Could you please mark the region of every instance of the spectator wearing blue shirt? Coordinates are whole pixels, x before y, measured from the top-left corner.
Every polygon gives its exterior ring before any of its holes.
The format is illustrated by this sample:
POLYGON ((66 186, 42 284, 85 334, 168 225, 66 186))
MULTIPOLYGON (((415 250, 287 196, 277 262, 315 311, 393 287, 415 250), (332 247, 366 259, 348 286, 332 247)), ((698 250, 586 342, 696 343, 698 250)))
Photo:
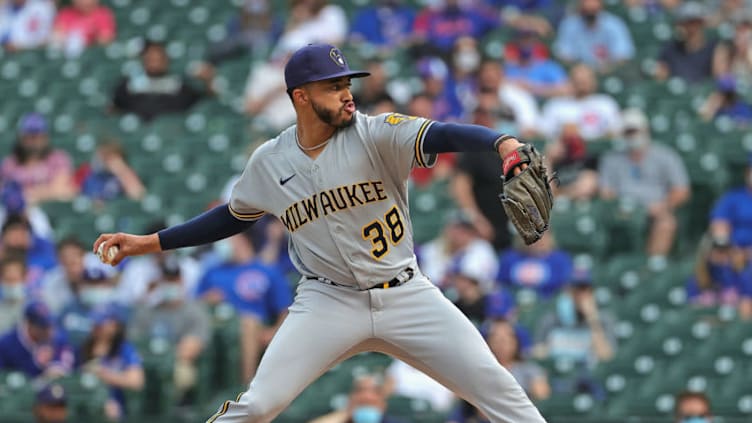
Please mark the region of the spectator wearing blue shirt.
POLYGON ((218 243, 227 243, 228 248, 220 249, 231 253, 223 263, 207 271, 200 281, 197 290, 197 296, 210 305, 225 303, 232 305, 241 316, 242 370, 244 380, 252 377, 258 364, 262 349, 269 343, 274 333, 286 315, 288 306, 292 303, 292 293, 286 279, 275 269, 263 263, 257 258, 250 232, 245 232, 218 243))
POLYGON ((35 236, 44 239, 52 239, 54 234, 48 217, 42 209, 36 205, 28 205, 24 195, 23 188, 19 182, 12 179, 0 180, 0 226, 5 223, 7 216, 20 215, 27 218, 35 236))
POLYGON ((90 163, 81 167, 77 173, 76 177, 81 180, 81 193, 97 202, 105 202, 113 199, 125 197, 134 200, 140 199, 145 194, 145 189, 140 179, 134 170, 128 165, 125 153, 121 145, 113 140, 103 143, 98 146, 90 163))
POLYGON ((92 330, 79 349, 76 362, 77 366, 95 375, 110 388, 110 397, 105 404, 104 415, 111 421, 121 421, 126 413, 125 389, 134 391, 143 389, 145 378, 141 358, 133 345, 125 339, 125 316, 117 306, 105 306, 93 312, 91 318, 93 325, 92 330))
POLYGON ((0 237, 0 256, 8 254, 17 254, 24 255, 27 261, 29 289, 32 295, 38 294, 41 287, 41 281, 45 272, 55 267, 57 262, 54 244, 46 239, 37 236, 33 233, 28 219, 22 215, 9 215, 3 225, 0 237))
POLYGON ((411 7, 404 5, 402 0, 378 0, 375 5, 362 8, 357 13, 352 22, 350 39, 355 43, 364 42, 386 51, 402 46, 409 42, 411 38, 412 29, 415 18, 415 12, 411 7))
POLYGON ((566 72, 562 66, 550 58, 546 47, 535 33, 527 30, 517 32, 516 38, 506 45, 504 57, 505 61, 505 75, 508 81, 517 85, 539 98, 545 98, 570 95, 574 92, 566 72))
POLYGON ((480 39, 487 33, 500 25, 500 16, 486 13, 483 9, 472 5, 463 5, 457 0, 445 0, 442 6, 435 8, 427 8, 420 12, 416 18, 413 29, 418 43, 423 43, 425 50, 428 54, 445 54, 450 51, 458 38, 464 36, 480 39))
POLYGON ((549 232, 541 240, 529 246, 522 245, 505 251, 500 255, 499 270, 496 280, 504 287, 515 289, 527 289, 532 291, 542 298, 549 298, 557 293, 570 279, 573 266, 571 256, 564 251, 556 249, 553 237, 549 232))
POLYGON ((752 154, 748 158, 748 164, 745 170, 745 186, 727 191, 717 202, 711 213, 710 231, 713 238, 730 239, 732 246, 747 250, 747 255, 752 256, 752 154))
POLYGON ((607 72, 622 62, 632 59, 635 53, 633 41, 626 25, 622 19, 608 12, 603 10, 602 0, 579 0, 577 11, 566 16, 560 24, 554 46, 555 53, 562 60, 569 63, 578 62, 583 62, 587 64, 601 72, 607 72))
POLYGON ((93 256, 86 256, 84 260, 84 269, 82 277, 79 282, 72 300, 62 309, 58 317, 58 325, 65 332, 68 339, 71 344, 78 347, 91 332, 93 327, 92 313, 99 308, 116 301, 117 273, 115 269, 101 263, 93 256))
POLYGON ((452 51, 450 76, 454 90, 454 95, 460 103, 463 110, 463 116, 469 116, 475 110, 478 105, 478 86, 477 75, 482 59, 477 40, 471 37, 463 36, 458 39, 455 44, 452 51))
POLYGON ((480 328, 481 333, 487 337, 493 323, 506 322, 513 325, 516 335, 518 341, 523 355, 527 355, 533 344, 532 335, 526 327, 517 322, 517 304, 514 296, 511 291, 502 288, 498 288, 485 297, 485 310, 486 320, 480 328))
POLYGON ((74 352, 66 341, 64 336, 54 328, 53 319, 48 308, 43 303, 34 301, 27 304, 24 309, 22 321, 13 329, 0 337, 0 370, 21 372, 30 377, 42 376, 47 377, 56 377, 66 374, 72 369, 74 362, 74 352))
POLYGON ((530 30, 541 36, 549 36, 553 30, 552 25, 557 24, 561 20, 564 10, 564 2, 549 0, 485 0, 484 2, 490 11, 487 13, 495 13, 501 9, 501 18, 503 25, 516 29, 525 29, 530 30))
POLYGON ((725 76, 718 79, 716 86, 716 91, 710 94, 703 105, 700 110, 700 115, 707 121, 720 118, 725 118, 730 119, 737 127, 748 127, 752 122, 752 105, 744 99, 737 90, 737 85, 733 76, 725 76))
POLYGON ((455 84, 449 72, 449 69, 444 61, 437 57, 429 57, 419 60, 416 65, 418 74, 424 86, 423 94, 426 94, 432 101, 432 109, 431 118, 437 120, 458 120, 462 115, 464 110, 461 101, 456 95, 455 84))
POLYGON ((709 237, 700 243, 698 258, 695 268, 695 273, 691 276, 686 285, 687 295, 690 303, 700 307, 712 307, 722 305, 738 308, 740 316, 747 318, 752 318, 752 261, 737 249, 732 248, 729 237, 709 237))

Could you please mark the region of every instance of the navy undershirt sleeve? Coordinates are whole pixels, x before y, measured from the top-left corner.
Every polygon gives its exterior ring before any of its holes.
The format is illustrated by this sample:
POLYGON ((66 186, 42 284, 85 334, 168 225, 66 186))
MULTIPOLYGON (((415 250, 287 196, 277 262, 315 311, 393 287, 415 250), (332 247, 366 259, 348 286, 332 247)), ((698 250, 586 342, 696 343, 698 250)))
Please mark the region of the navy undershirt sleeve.
POLYGON ((423 151, 430 154, 434 153, 457 152, 481 152, 494 151, 494 142, 503 135, 486 127, 478 125, 434 122, 428 129, 423 142, 423 151))
POLYGON ((168 250, 211 243, 245 231, 253 225, 254 221, 245 221, 237 219, 230 213, 228 204, 222 204, 182 224, 171 227, 158 232, 161 249, 168 250))

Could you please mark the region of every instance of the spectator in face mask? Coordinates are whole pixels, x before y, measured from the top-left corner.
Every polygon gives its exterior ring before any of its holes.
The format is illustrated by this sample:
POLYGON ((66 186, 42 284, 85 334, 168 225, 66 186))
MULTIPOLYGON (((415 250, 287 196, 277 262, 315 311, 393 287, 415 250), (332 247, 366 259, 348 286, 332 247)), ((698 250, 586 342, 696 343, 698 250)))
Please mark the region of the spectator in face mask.
POLYGON ((402 421, 386 415, 387 401, 387 394, 384 387, 383 381, 379 376, 367 375, 358 378, 354 381, 347 408, 316 419, 309 423, 399 423, 402 421))
POLYGON ((199 302, 186 299, 179 263, 175 256, 170 256, 162 263, 159 278, 153 287, 145 304, 135 309, 128 327, 129 338, 137 342, 148 340, 160 339, 175 348, 174 384, 182 398, 197 382, 197 372, 196 363, 210 339, 211 331, 209 314, 199 302))
POLYGON ((685 391, 678 394, 675 401, 675 423, 711 423, 715 420, 712 414, 710 401, 704 393, 700 392, 695 392, 685 391))
POLYGON ((621 18, 603 10, 602 0, 578 0, 577 9, 565 17, 560 24, 554 46, 555 53, 562 60, 569 63, 578 62, 584 62, 600 72, 607 72, 619 64, 632 58, 635 52, 633 42, 627 26, 621 18))
MULTIPOLYGON (((170 257, 176 257, 179 264, 184 293, 188 296, 192 296, 201 274, 201 268, 198 261, 187 255, 177 255, 170 251, 130 258, 122 264, 122 272, 117 292, 118 301, 123 305, 132 306, 145 302, 148 298, 150 286, 154 281, 160 281, 163 263, 170 257)), ((145 227, 145 233, 153 233, 165 228, 164 222, 157 221, 145 227)))
POLYGON ((599 186, 602 198, 630 200, 647 209, 649 218, 649 234, 646 249, 649 256, 666 256, 671 250, 677 228, 675 210, 689 199, 690 193, 689 181, 686 169, 681 159, 675 151, 665 146, 651 143, 647 119, 640 110, 630 109, 623 112, 623 141, 626 146, 623 150, 606 153, 599 162, 599 186))
POLYGON ((506 45, 504 54, 505 64, 505 73, 508 80, 524 89, 539 98, 545 98, 569 95, 572 91, 566 72, 562 66, 550 58, 546 45, 541 42, 535 31, 525 30, 519 30, 512 41, 506 45))
POLYGON ((33 412, 36 423, 66 423, 68 412, 67 403, 67 398, 65 390, 62 385, 52 383, 44 386, 37 392, 34 405, 33 412))
POLYGON ((611 315, 598 309, 593 293, 593 280, 588 270, 576 268, 566 290, 557 297, 555 309, 542 317, 535 331, 535 345, 532 353, 539 358, 566 359, 592 366, 599 362, 610 360, 614 354, 616 345, 614 328, 615 322, 611 315))
POLYGON ((451 71, 450 71, 456 97, 458 98, 466 115, 473 111, 477 104, 476 96, 477 90, 477 74, 481 61, 481 54, 478 48, 478 41, 470 37, 463 36, 457 39, 453 47, 452 56, 450 64, 451 71))
POLYGON ((26 300, 26 267, 25 258, 21 256, 9 256, 0 260, 0 333, 5 333, 17 324, 22 314, 24 304, 26 300))
POLYGON ((76 294, 80 288, 84 273, 84 263, 87 253, 79 240, 74 237, 68 237, 61 240, 57 246, 57 256, 59 265, 46 273, 41 285, 41 294, 44 301, 50 308, 54 315, 59 315, 63 308, 74 300, 76 294))
POLYGON ((49 201, 61 201, 70 200, 76 193, 76 188, 72 178, 73 173, 71 159, 69 155, 62 150, 53 148, 50 144, 47 120, 41 115, 37 113, 28 113, 21 118, 18 129, 18 138, 13 148, 12 154, 6 157, 0 166, 0 178, 7 180, 14 180, 21 184, 25 201, 32 205, 49 201))
POLYGON ((249 231, 218 242, 217 252, 221 255, 225 255, 225 262, 208 270, 200 280, 197 290, 197 296, 211 306, 221 303, 230 304, 241 317, 242 369, 243 380, 248 380, 254 375, 262 349, 266 347, 287 313, 287 308, 292 302, 291 290, 284 276, 273 267, 264 264, 256 253, 249 231))
POLYGON ((92 330, 93 322, 91 318, 93 311, 100 307, 104 307, 116 301, 115 288, 118 282, 117 271, 113 268, 103 264, 94 256, 87 256, 84 260, 84 271, 73 300, 63 308, 58 318, 60 327, 65 331, 70 341, 74 346, 78 347, 92 330))

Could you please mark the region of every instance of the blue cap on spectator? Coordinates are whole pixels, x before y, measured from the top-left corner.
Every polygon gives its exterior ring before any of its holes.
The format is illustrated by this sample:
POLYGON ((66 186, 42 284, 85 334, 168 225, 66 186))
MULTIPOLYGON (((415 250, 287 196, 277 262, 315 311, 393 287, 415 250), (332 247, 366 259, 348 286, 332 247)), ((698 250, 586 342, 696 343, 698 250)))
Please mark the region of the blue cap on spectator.
POLYGON ((421 78, 426 78, 444 80, 449 76, 449 70, 445 62, 441 59, 437 57, 423 58, 417 64, 417 72, 421 78))
POLYGON ((52 326, 52 322, 53 322, 51 313, 48 307, 44 303, 37 301, 32 301, 25 306, 24 313, 24 318, 32 325, 46 328, 52 326))
POLYGON ((55 383, 50 383, 41 388, 36 394, 36 403, 39 405, 55 405, 62 406, 66 405, 67 401, 65 390, 62 385, 55 383))
POLYGON ((337 47, 327 44, 310 44, 297 50, 290 58, 285 67, 285 80, 288 92, 307 83, 348 76, 355 78, 364 77, 371 74, 368 72, 356 70, 351 70, 343 54, 337 47))
POLYGON ((2 186, 2 192, 0 193, 0 197, 5 208, 8 214, 21 214, 25 209, 25 200, 23 194, 23 190, 20 184, 14 180, 6 180, 2 186))
POLYGON ((497 290, 487 296, 485 306, 486 312, 486 316, 491 319, 509 319, 511 314, 515 311, 516 303, 514 297, 504 290, 497 290))
POLYGON ((592 274, 590 270, 586 268, 575 268, 572 272, 569 283, 574 286, 592 286, 593 282, 592 274))
POLYGON ((716 85, 718 90, 722 92, 728 93, 736 91, 736 82, 734 77, 729 75, 718 78, 716 85))
POLYGON ((33 112, 25 115, 20 119, 19 126, 19 131, 21 135, 27 135, 45 133, 47 132, 47 121, 42 115, 38 113, 33 112))

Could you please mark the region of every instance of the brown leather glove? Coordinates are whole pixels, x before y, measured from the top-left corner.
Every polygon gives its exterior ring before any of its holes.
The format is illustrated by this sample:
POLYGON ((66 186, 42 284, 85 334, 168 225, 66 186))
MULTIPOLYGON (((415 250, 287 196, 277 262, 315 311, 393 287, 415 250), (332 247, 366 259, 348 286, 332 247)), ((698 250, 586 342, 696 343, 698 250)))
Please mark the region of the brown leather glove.
POLYGON ((550 185, 550 181, 544 163, 543 157, 531 144, 525 144, 503 158, 502 192, 499 197, 507 215, 526 244, 530 245, 540 239, 549 226, 550 214, 553 203, 553 197, 550 185), (524 164, 528 165, 518 174, 514 176, 514 169, 524 164))

